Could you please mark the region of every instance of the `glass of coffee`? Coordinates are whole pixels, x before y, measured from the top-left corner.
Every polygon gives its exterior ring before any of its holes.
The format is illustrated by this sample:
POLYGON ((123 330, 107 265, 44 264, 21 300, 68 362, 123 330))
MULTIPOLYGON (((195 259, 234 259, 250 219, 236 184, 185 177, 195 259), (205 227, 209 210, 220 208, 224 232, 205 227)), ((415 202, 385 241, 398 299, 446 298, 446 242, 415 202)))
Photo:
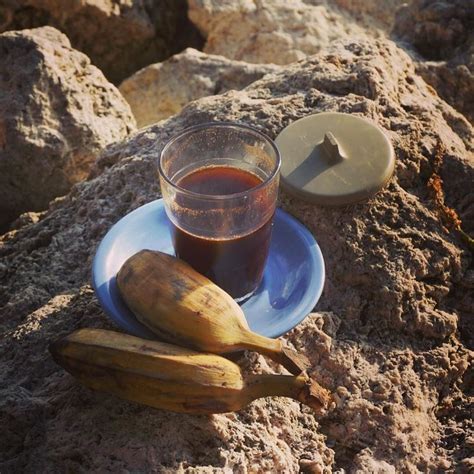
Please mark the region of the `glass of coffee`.
POLYGON ((217 123, 201 125, 187 129, 167 143, 160 156, 159 165, 160 184, 167 214, 171 222, 172 237, 176 256, 190 264, 193 268, 213 281, 238 301, 244 300, 256 290, 261 280, 270 245, 273 218, 278 194, 280 155, 274 142, 262 133, 250 127, 232 123, 217 123))

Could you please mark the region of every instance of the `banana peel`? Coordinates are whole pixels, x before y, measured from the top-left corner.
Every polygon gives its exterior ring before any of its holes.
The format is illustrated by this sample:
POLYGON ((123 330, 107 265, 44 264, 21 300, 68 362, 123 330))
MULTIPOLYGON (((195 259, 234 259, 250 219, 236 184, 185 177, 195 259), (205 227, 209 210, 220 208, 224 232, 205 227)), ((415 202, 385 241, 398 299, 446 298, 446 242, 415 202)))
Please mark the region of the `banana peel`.
POLYGON ((329 393, 306 375, 243 375, 238 365, 218 355, 203 353, 161 342, 145 340, 132 336, 102 329, 81 329, 51 344, 49 349, 55 361, 87 387, 152 407, 190 414, 213 414, 240 410, 257 398, 271 396, 281 396, 293 398, 309 406, 318 413, 323 413, 330 400, 329 393))
POLYGON ((267 356, 287 369, 290 373, 297 375, 308 369, 310 364, 307 358, 284 345, 282 341, 265 337, 251 331, 241 308, 228 294, 208 279, 194 270, 191 266, 181 260, 158 251, 142 250, 131 257, 123 264, 117 276, 117 283, 123 299, 139 321, 150 329, 162 340, 197 350, 217 354, 223 354, 243 350, 253 350, 267 356))

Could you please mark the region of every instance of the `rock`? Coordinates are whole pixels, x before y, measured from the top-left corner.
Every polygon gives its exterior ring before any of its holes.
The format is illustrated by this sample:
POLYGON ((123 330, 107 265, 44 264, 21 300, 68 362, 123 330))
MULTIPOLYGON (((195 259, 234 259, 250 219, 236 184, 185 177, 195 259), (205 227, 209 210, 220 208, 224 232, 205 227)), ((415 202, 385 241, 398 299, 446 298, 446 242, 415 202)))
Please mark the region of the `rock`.
POLYGON ((366 448, 356 455, 354 459, 354 463, 352 467, 352 472, 359 474, 363 474, 369 472, 375 474, 396 474, 396 470, 393 466, 382 460, 375 459, 371 450, 366 448))
POLYGON ((331 44, 335 39, 353 37, 367 37, 364 27, 333 7, 309 4, 301 0, 292 0, 258 1, 244 0, 237 2, 213 0, 188 0, 189 7, 188 16, 206 38, 205 53, 222 55, 228 58, 253 63, 264 63, 287 64, 301 59, 331 44))
POLYGON ((55 27, 67 35, 74 47, 88 55, 94 64, 102 70, 108 79, 117 84, 122 80, 146 65, 162 60, 189 45, 198 47, 203 43, 196 30, 186 17, 186 0, 67 0, 8 0, 0 5, 0 32, 49 25, 55 27))
MULTIPOLYGON (((470 433, 469 374, 472 352, 465 344, 459 318, 468 318, 473 309, 461 304, 466 289, 457 284, 465 279, 472 255, 460 237, 442 225, 426 184, 434 170, 441 176, 447 200, 464 220, 474 200, 472 155, 474 131, 468 122, 435 94, 415 72, 412 59, 390 41, 340 41, 309 59, 287 66, 241 90, 194 101, 175 116, 106 149, 88 180, 76 186, 35 224, 27 225, 0 238, 0 324, 3 337, 0 342, 4 383, 0 389, 1 472, 102 471, 199 471, 325 472, 363 469, 433 472, 454 469, 470 457, 463 443, 470 433), (96 247, 111 225, 132 210, 160 196, 156 175, 156 157, 168 139, 186 127, 212 120, 229 120, 255 126, 273 137, 294 120, 320 111, 340 111, 367 117, 382 127, 393 142, 397 158, 396 174, 389 185, 371 200, 343 208, 319 208, 282 193, 280 205, 306 225, 319 242, 326 261, 327 278, 324 292, 315 312, 285 337, 289 344, 306 354, 312 363, 311 374, 331 389, 337 399, 333 412, 321 420, 295 402, 281 398, 258 400, 239 413, 204 417, 182 416, 131 404, 83 388, 52 361, 46 350, 48 342, 81 327, 113 327, 99 306, 90 285, 90 267, 96 247)), ((263 373, 276 368, 262 357, 250 353, 240 362, 263 373)))
POLYGON ((404 0, 376 1, 355 0, 311 1, 300 0, 256 1, 244 0, 237 2, 210 0, 188 0, 190 18, 206 39, 205 52, 254 63, 288 64, 315 53, 340 38, 388 37, 393 26, 393 35, 412 45, 428 59, 437 61, 419 61, 416 71, 449 103, 464 114, 470 121, 474 121, 474 22, 474 1, 454 0, 447 1, 429 0, 416 0, 407 4, 404 0))
POLYGON ((472 29, 472 22, 474 18, 474 0, 450 0, 446 1, 432 0, 415 0, 399 10, 395 21, 394 32, 403 39, 409 41, 425 58, 433 60, 450 59, 462 48, 474 33, 472 29))
POLYGON ((110 143, 122 139, 135 128, 135 122, 128 105, 115 87, 108 82, 100 71, 92 65, 85 55, 72 49, 67 37, 51 27, 0 34, 0 230, 21 213, 45 209, 52 198, 66 193, 74 183, 84 179, 101 149, 110 143))
POLYGON ((474 41, 471 46, 471 50, 462 55, 453 61, 442 61, 438 62, 430 61, 421 61, 417 66, 417 71, 427 83, 434 87, 440 96, 455 108, 464 114, 469 121, 474 124, 474 41))
POLYGON ((22 214, 14 221, 10 225, 10 230, 17 230, 24 226, 37 223, 41 218, 44 214, 44 210, 42 213, 32 212, 26 212, 22 214))
POLYGON ((430 0, 416 0, 398 11, 394 27, 394 35, 412 45, 427 61, 421 59, 418 64, 417 71, 443 98, 466 116, 473 124, 474 115, 474 0, 454 0, 446 1, 430 0))
POLYGON ((222 93, 232 89, 241 89, 268 73, 277 71, 279 67, 270 65, 256 65, 227 59, 221 56, 209 55, 193 49, 189 48, 183 52, 172 57, 162 63, 152 64, 139 71, 126 80, 120 85, 119 90, 130 105, 139 127, 145 126, 159 121, 177 113, 190 101, 203 97, 222 93))
POLYGON ((328 0, 330 1, 324 2, 330 6, 336 4, 341 10, 349 13, 359 21, 364 21, 365 23, 373 26, 374 21, 380 23, 383 29, 390 31, 397 11, 401 7, 407 4, 406 0, 386 0, 382 1, 378 0, 328 0))

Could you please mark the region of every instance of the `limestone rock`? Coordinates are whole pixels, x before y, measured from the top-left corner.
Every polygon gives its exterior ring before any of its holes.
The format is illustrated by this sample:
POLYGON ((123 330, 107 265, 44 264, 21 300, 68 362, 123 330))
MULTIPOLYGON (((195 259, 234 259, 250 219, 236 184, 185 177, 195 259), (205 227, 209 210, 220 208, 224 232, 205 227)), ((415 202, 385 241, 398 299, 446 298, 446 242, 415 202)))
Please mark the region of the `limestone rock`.
MULTIPOLYGON (((436 472, 466 466, 470 456, 466 441, 470 432, 469 377, 472 344, 465 329, 473 315, 466 288, 472 255, 460 237, 443 226, 426 184, 434 171, 442 177, 447 200, 468 224, 474 204, 472 151, 474 134, 469 122, 436 95, 416 73, 411 58, 389 41, 370 40, 337 42, 319 54, 267 76, 244 89, 194 101, 178 115, 106 149, 90 179, 77 185, 37 222, 8 233, 0 239, 0 352, 4 382, 0 388, 0 470, 8 472, 119 471, 210 471, 315 472, 378 470, 436 472), (130 211, 160 196, 156 175, 156 157, 168 139, 186 127, 212 120, 230 120, 258 127, 273 138, 293 120, 322 111, 340 111, 367 117, 382 127, 393 142, 397 158, 396 174, 387 188, 368 201, 344 208, 322 209, 282 193, 280 205, 306 225, 319 242, 326 261, 326 286, 316 312, 286 336, 289 343, 306 354, 312 362, 311 373, 334 392, 335 410, 321 420, 295 402, 279 398, 259 400, 240 413, 202 417, 183 416, 134 405, 85 389, 56 365, 45 350, 49 341, 80 327, 112 327, 90 288, 90 267, 96 247, 111 225, 130 211)), ((240 361, 245 370, 268 371, 274 367, 262 357, 250 354, 240 361)))
POLYGON ((241 60, 253 63, 264 63, 287 64, 301 59, 320 50, 336 39, 352 37, 367 37, 363 26, 334 8, 326 5, 313 5, 302 0, 245 0, 237 1, 203 0, 188 0, 189 8, 188 16, 206 38, 204 52, 226 56, 231 59, 241 60))
POLYGON ((473 123, 474 117, 474 0, 452 0, 448 1, 428 0, 416 0, 399 10, 395 21, 394 34, 398 37, 412 45, 427 61, 421 59, 418 64, 417 70, 428 83, 433 86, 444 99, 464 114, 473 123))
POLYGON ((115 87, 108 82, 100 71, 92 65, 85 55, 72 49, 66 36, 50 27, 0 34, 0 229, 24 211, 37 211, 46 208, 52 198, 66 193, 72 185, 86 177, 100 150, 110 143, 122 139, 135 128, 135 122, 128 105, 115 87))
POLYGON ((201 40, 196 30, 186 17, 186 0, 7 0, 0 3, 0 32, 49 25, 55 27, 67 35, 74 47, 88 55, 94 64, 102 70, 108 79, 116 84, 144 66, 164 59, 188 45, 201 46, 201 40))
POLYGON ((221 56, 209 55, 193 49, 189 48, 183 52, 172 57, 162 63, 152 64, 139 71, 126 80, 120 85, 119 90, 130 105, 139 127, 145 126, 159 121, 177 113, 190 101, 203 97, 222 93, 232 89, 241 89, 268 73, 277 71, 279 67, 270 65, 257 65, 227 59, 221 56))

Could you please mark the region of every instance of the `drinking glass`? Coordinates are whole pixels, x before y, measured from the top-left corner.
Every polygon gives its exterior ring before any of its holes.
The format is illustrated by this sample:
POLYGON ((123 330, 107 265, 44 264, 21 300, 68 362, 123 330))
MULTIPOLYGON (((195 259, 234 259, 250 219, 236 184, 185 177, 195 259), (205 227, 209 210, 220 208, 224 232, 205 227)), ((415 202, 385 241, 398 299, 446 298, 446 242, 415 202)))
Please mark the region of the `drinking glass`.
POLYGON ((162 150, 159 161, 159 178, 166 211, 171 223, 172 238, 176 256, 189 263, 193 268, 213 281, 238 301, 248 298, 260 284, 269 250, 273 218, 278 194, 280 159, 279 151, 272 140, 256 129, 239 124, 218 122, 205 124, 189 128, 170 140, 162 150))

